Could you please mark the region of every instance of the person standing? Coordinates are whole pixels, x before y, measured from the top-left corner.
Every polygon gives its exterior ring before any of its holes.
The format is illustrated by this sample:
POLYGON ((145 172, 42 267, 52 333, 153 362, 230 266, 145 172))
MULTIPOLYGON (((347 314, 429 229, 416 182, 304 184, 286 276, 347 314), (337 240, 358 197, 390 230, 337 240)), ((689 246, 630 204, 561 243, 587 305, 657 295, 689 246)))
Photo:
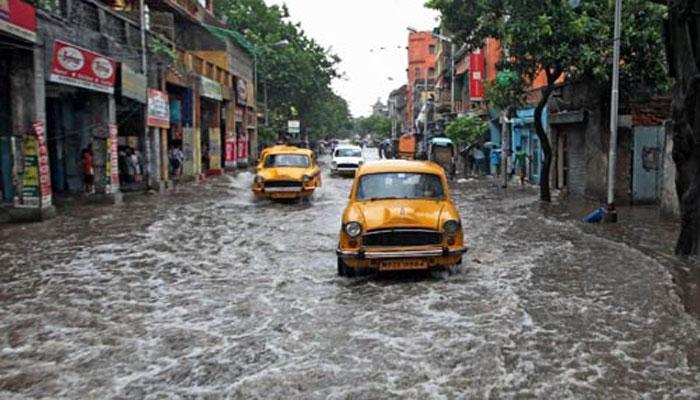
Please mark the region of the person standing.
POLYGON ((170 160, 172 172, 173 177, 177 179, 181 177, 184 158, 184 154, 181 149, 179 145, 175 145, 171 150, 170 155, 170 160))
POLYGON ((83 181, 84 185, 83 188, 85 194, 89 194, 93 193, 94 185, 94 170, 92 148, 89 144, 88 147, 82 151, 82 157, 83 181))
POLYGON ((479 176, 484 172, 485 166, 485 155, 484 153, 478 145, 474 149, 474 153, 475 165, 474 172, 476 172, 476 175, 479 176))
POLYGON ((491 149, 490 154, 490 172, 492 176, 498 176, 499 172, 499 168, 501 161, 501 156, 499 151, 495 149, 491 149))
POLYGON ((520 146, 517 146, 515 156, 515 165, 519 175, 520 179, 521 186, 524 185, 526 176, 526 164, 527 156, 520 146))

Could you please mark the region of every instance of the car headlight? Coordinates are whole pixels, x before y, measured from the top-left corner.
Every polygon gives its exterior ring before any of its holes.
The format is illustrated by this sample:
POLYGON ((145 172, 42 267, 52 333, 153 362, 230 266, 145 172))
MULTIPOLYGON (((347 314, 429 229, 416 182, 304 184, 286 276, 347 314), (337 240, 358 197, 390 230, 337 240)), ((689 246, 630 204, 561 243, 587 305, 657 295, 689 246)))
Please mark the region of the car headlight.
POLYGON ((346 224, 344 229, 345 229, 346 234, 352 238, 355 238, 359 236, 362 232, 362 228, 360 224, 361 223, 355 222, 354 221, 346 224))
POLYGON ((444 226, 444 230, 449 236, 453 236, 458 232, 460 228, 460 223, 457 221, 453 220, 449 220, 445 222, 444 226))
POLYGON ((258 175, 256 175, 254 180, 256 184, 257 183, 260 184, 264 182, 264 178, 262 176, 258 175))

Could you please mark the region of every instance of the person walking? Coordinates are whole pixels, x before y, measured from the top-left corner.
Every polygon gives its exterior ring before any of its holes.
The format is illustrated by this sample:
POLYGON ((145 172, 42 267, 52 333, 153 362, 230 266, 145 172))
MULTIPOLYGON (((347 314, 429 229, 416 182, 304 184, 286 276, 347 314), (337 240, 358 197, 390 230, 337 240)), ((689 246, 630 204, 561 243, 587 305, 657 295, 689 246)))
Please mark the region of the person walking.
POLYGON ((93 161, 92 146, 88 144, 88 147, 82 151, 82 157, 83 181, 83 188, 85 194, 89 194, 93 193, 94 187, 94 168, 93 161))
POLYGON ((181 176, 184 158, 184 154, 181 149, 179 145, 174 145, 170 152, 170 158, 169 156, 171 167, 171 171, 173 178, 177 179, 179 180, 181 176))
POLYGON ((498 176, 499 172, 499 168, 501 161, 501 155, 499 151, 495 149, 491 149, 490 154, 490 172, 493 177, 498 176))
POLYGON ((475 146, 473 154, 474 152, 475 167, 473 172, 475 172, 475 175, 480 176, 484 173, 485 165, 485 155, 484 153, 479 146, 475 146))

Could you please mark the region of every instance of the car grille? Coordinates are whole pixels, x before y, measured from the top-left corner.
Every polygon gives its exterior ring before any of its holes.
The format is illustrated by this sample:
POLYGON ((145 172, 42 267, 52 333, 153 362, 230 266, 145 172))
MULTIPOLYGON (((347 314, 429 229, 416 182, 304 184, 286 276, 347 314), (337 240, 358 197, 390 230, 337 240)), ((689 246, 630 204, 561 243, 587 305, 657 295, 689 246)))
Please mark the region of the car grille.
POLYGON ((299 181, 281 180, 277 181, 267 181, 264 183, 265 187, 272 188, 282 188, 297 187, 301 187, 301 182, 299 181))
POLYGON ((355 164, 338 164, 338 168, 356 168, 359 167, 355 164))
POLYGON ((370 247, 389 247, 416 246, 439 245, 442 243, 442 233, 428 230, 394 230, 392 231, 386 231, 368 232, 362 236, 362 245, 370 247))

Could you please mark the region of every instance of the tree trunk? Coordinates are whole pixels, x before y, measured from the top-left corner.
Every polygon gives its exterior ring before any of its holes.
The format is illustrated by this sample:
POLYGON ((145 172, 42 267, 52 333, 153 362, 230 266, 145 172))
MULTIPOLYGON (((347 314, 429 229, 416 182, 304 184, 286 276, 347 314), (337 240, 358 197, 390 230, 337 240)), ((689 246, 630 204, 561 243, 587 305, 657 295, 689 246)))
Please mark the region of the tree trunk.
POLYGON ((542 123, 542 117, 544 109, 554 88, 554 83, 549 83, 542 91, 542 96, 535 109, 534 116, 534 121, 536 133, 541 143, 544 157, 542 162, 540 174, 540 200, 546 202, 551 202, 550 181, 550 174, 552 159, 552 149, 544 127, 542 123))
POLYGON ((680 207, 681 229, 676 248, 677 254, 685 256, 698 255, 700 251, 700 98, 700 70, 698 66, 700 54, 700 7, 696 1, 684 0, 673 3, 669 8, 669 31, 673 72, 676 79, 674 86, 672 109, 674 146, 673 155, 677 170, 676 187, 680 207))

